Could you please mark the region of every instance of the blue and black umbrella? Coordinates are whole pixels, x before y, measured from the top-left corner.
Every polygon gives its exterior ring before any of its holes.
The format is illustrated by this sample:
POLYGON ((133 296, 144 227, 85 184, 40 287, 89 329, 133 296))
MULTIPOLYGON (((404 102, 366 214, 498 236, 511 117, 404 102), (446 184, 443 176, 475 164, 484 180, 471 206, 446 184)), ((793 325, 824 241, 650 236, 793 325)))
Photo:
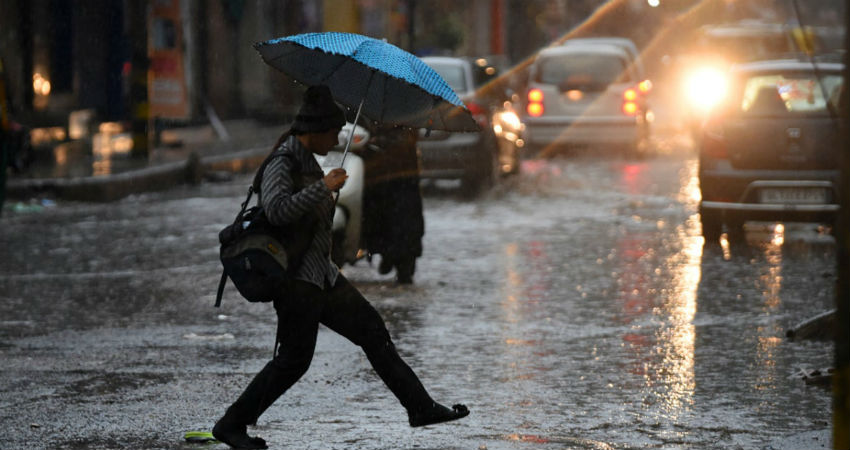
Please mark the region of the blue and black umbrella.
POLYGON ((414 55, 386 42, 356 34, 335 32, 301 34, 269 40, 254 45, 266 63, 301 83, 308 85, 327 85, 336 101, 376 122, 409 127, 451 131, 479 131, 479 127, 457 95, 441 76, 414 55))

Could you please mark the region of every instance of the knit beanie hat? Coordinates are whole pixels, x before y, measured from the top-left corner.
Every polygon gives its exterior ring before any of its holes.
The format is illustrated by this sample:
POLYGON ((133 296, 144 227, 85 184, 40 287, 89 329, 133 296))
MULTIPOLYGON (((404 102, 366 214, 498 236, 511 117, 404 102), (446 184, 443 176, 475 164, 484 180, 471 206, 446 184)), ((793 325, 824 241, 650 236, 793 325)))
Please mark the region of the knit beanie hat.
POLYGON ((300 134, 322 132, 337 128, 341 128, 346 122, 343 112, 340 108, 334 101, 328 87, 324 85, 310 86, 304 93, 302 105, 291 127, 292 131, 300 134))

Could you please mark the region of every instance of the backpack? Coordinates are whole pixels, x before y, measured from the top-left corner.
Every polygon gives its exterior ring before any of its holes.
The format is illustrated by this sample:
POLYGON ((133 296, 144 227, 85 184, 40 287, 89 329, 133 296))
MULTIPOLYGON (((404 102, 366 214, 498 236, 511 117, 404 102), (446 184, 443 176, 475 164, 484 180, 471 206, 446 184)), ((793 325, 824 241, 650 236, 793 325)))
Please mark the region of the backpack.
MULTIPOLYGON (((295 172, 300 174, 300 166, 292 154, 284 152, 283 148, 277 148, 261 165, 233 223, 221 230, 219 234, 220 248, 220 258, 223 268, 216 298, 215 307, 219 307, 227 279, 231 280, 241 295, 250 302, 269 302, 281 297, 286 290, 312 241, 316 219, 310 215, 305 216, 300 222, 286 226, 275 226, 270 223, 260 204, 247 208, 254 192, 260 195, 263 173, 269 162, 276 157, 286 157, 295 163, 295 172)), ((296 177, 297 190, 302 189, 300 177, 296 177)))

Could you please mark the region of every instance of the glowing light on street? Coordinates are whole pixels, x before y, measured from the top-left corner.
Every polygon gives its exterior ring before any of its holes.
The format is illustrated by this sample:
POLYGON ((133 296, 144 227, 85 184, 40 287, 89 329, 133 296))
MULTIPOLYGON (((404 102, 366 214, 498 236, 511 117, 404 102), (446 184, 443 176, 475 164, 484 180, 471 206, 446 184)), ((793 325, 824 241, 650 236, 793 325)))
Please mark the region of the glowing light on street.
POLYGON ((717 68, 709 67, 704 67, 694 71, 686 79, 684 88, 686 96, 692 105, 700 109, 705 111, 709 110, 719 103, 726 94, 727 86, 727 81, 723 72, 717 68))
POLYGON ((51 83, 39 73, 35 73, 33 76, 33 91, 38 95, 46 96, 50 94, 51 90, 51 83))

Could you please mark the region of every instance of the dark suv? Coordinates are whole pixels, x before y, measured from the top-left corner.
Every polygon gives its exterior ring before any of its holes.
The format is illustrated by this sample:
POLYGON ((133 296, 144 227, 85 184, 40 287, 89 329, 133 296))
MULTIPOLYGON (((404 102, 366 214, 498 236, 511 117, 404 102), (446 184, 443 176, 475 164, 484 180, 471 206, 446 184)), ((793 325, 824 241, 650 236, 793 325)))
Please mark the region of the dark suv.
POLYGON ((744 220, 795 221, 833 223, 839 208, 838 175, 838 153, 841 149, 837 109, 843 65, 838 63, 818 63, 816 70, 811 62, 802 60, 774 60, 734 65, 729 72, 730 89, 722 104, 709 117, 703 129, 699 145, 699 177, 701 193, 700 213, 705 242, 717 241, 725 226, 730 236, 740 237, 744 220))
POLYGON ((499 172, 496 138, 491 123, 492 107, 491 100, 478 94, 478 88, 489 79, 496 78, 496 67, 489 66, 485 60, 460 57, 429 56, 420 58, 442 77, 464 102, 481 129, 476 132, 449 132, 437 130, 420 130, 418 144, 421 160, 421 178, 426 179, 461 179, 461 190, 469 194, 476 194, 493 184, 499 172), (481 72, 479 64, 491 69, 491 73, 481 72))

